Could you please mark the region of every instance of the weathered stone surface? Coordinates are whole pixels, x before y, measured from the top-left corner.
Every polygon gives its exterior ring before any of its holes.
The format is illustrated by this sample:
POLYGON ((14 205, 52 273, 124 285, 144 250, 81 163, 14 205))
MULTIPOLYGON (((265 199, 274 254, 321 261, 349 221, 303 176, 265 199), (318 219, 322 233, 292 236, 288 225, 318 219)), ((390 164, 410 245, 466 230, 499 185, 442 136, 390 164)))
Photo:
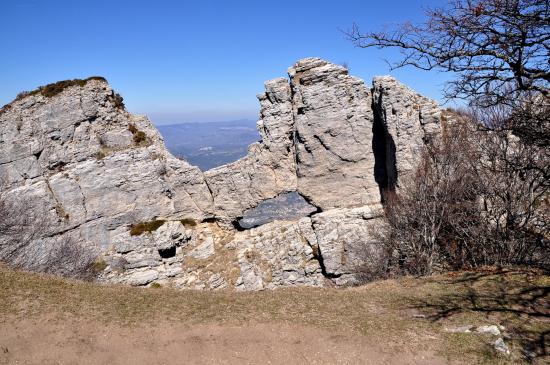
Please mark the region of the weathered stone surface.
POLYGON ((385 158, 382 178, 389 187, 397 185, 400 176, 405 176, 413 171, 419 159, 423 146, 440 133, 441 110, 435 101, 422 96, 390 76, 374 77, 373 86, 373 102, 375 115, 383 130, 379 137, 385 150, 385 158))
POLYGON ((359 271, 365 269, 364 265, 368 265, 376 261, 380 254, 380 248, 376 244, 376 227, 383 224, 380 219, 382 215, 381 207, 377 208, 367 206, 353 209, 335 209, 312 216, 312 224, 318 246, 319 254, 322 258, 325 274, 330 277, 338 284, 353 284, 356 280, 355 274, 359 271))
POLYGON ((371 107, 372 101, 370 92, 362 80, 348 75, 346 68, 315 58, 309 58, 300 61, 289 69, 293 91, 293 101, 296 135, 296 152, 298 183, 298 191, 313 204, 323 209, 351 207, 378 203, 380 199, 378 187, 373 174, 375 160, 372 151, 373 112, 371 107))
POLYGON ((151 270, 147 270, 143 271, 139 271, 134 273, 128 278, 127 282, 131 285, 138 286, 145 285, 157 279, 159 275, 157 271, 151 270))
POLYGON ((23 185, 42 190, 40 198, 47 205, 55 207, 59 220, 66 223, 58 229, 66 229, 66 225, 80 227, 82 238, 104 248, 110 246, 113 233, 127 225, 157 217, 190 217, 201 219, 212 213, 212 199, 200 170, 170 155, 165 149, 161 138, 157 131, 145 117, 135 116, 116 108, 112 100, 113 92, 107 83, 92 79, 84 87, 75 86, 69 87, 60 94, 50 98, 37 94, 14 102, 9 110, 0 116, 0 154, 2 161, 0 168, 0 176, 11 186, 23 185), (145 133, 147 140, 140 144, 135 144, 130 125, 145 133), (45 184, 47 189, 40 189, 45 184))
POLYGON ((108 266, 99 279, 133 285, 149 285, 154 282, 178 288, 258 290, 289 286, 324 286, 328 282, 342 285, 356 283, 358 270, 379 255, 374 232, 382 222, 380 189, 396 183, 397 178, 413 171, 421 147, 439 133, 439 110, 434 102, 421 96, 389 77, 375 78, 373 91, 361 80, 348 74, 346 69, 317 58, 307 58, 289 68, 290 81, 280 78, 265 82, 265 92, 257 96, 261 105, 258 127, 263 140, 251 145, 247 156, 233 163, 204 172, 168 153, 158 132, 146 117, 132 115, 116 104, 113 91, 106 82, 94 79, 81 86, 72 86, 49 98, 38 93, 18 99, 0 112, 0 179, 7 182, 7 195, 26 197, 52 219, 43 236, 72 235, 99 251, 108 266), (269 199, 288 192, 297 192, 316 207, 301 214, 280 215, 277 220, 243 232, 232 225, 249 210, 269 199), (131 235, 130 230, 136 223, 165 222, 151 229, 131 235))

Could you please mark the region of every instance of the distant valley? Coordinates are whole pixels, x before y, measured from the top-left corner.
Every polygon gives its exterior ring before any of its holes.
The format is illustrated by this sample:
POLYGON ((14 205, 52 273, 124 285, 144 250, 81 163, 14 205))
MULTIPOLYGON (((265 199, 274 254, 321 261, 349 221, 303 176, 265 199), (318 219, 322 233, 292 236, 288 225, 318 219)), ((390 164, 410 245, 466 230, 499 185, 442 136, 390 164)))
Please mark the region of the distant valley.
POLYGON ((218 122, 200 123, 185 123, 157 126, 165 141, 166 146, 173 155, 184 158, 191 164, 199 167, 203 171, 235 161, 240 158, 245 156, 249 145, 260 140, 260 135, 257 130, 255 121, 243 119, 239 120, 218 122))

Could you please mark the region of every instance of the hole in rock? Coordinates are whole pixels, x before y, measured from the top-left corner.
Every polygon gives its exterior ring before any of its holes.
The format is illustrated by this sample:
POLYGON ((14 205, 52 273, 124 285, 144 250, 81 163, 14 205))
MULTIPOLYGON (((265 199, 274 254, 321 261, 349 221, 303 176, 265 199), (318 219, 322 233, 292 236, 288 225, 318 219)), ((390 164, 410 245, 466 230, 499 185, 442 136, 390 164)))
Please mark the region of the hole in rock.
POLYGON ((293 220, 308 216, 319 211, 318 208, 308 203, 304 197, 297 192, 283 193, 274 198, 265 200, 255 207, 244 212, 243 217, 234 222, 235 229, 249 229, 255 227, 277 220, 293 220))
POLYGON ((216 122, 194 122, 157 126, 164 139, 166 147, 175 156, 182 158, 204 171, 233 162, 247 155, 249 145, 262 139, 256 127, 256 121, 243 119, 239 120, 216 122))
POLYGON ((162 258, 164 259, 174 257, 176 254, 176 248, 177 247, 173 246, 172 247, 164 249, 159 249, 158 252, 161 257, 162 258))

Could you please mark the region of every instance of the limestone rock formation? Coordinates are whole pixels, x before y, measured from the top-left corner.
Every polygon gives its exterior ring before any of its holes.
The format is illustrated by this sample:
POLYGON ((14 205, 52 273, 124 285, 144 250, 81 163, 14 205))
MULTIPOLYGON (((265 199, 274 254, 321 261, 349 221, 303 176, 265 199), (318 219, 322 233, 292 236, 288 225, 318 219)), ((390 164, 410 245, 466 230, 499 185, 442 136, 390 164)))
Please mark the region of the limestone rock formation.
POLYGON ((233 163, 204 172, 167 152, 160 135, 146 117, 129 114, 120 103, 120 98, 102 78, 57 84, 53 94, 42 89, 19 98, 0 110, 0 177, 4 182, 3 194, 33 197, 34 203, 44 207, 52 221, 42 237, 71 235, 94 249, 106 264, 100 280, 138 285, 163 284, 180 288, 256 290, 288 286, 344 285, 356 282, 358 271, 379 255, 374 232, 382 221, 381 190, 396 185, 399 177, 413 171, 421 148, 439 133, 440 111, 435 102, 423 97, 389 77, 376 78, 372 89, 341 67, 317 58, 306 58, 289 69, 290 80, 279 78, 265 83, 265 92, 257 96, 261 105, 258 127, 263 140, 251 145, 247 156, 233 163), (262 201, 296 191, 316 208, 306 216, 285 221, 278 220, 244 231, 234 223, 262 201))
POLYGON ((398 176, 404 176, 412 172, 416 165, 423 146, 440 133, 441 110, 436 102, 421 95, 389 76, 374 77, 373 86, 373 103, 377 126, 380 130, 380 137, 379 142, 382 146, 385 163, 381 166, 382 172, 380 178, 387 187, 392 187, 398 184, 398 176))
POLYGON ((380 201, 378 187, 373 172, 375 161, 372 148, 372 129, 373 117, 371 93, 362 80, 348 75, 346 69, 319 59, 304 59, 289 69, 292 87, 294 91, 293 100, 294 108, 298 191, 313 204, 323 209, 340 208, 376 204, 380 201))

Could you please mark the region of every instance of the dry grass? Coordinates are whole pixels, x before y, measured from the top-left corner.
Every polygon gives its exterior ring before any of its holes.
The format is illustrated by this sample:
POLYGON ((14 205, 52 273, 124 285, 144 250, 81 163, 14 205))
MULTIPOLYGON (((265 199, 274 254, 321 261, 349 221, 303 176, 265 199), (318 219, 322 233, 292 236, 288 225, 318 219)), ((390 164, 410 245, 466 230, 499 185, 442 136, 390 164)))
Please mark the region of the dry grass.
POLYGON ((130 227, 130 235, 133 236, 138 236, 146 232, 151 232, 155 231, 163 225, 167 221, 163 220, 151 220, 153 221, 144 222, 140 222, 135 224, 130 227))
POLYGON ((303 324, 356 333, 386 344, 394 351, 428 349, 452 361, 467 363, 513 364, 522 363, 521 347, 530 346, 540 352, 538 361, 543 361, 544 339, 549 330, 549 300, 550 277, 534 271, 512 270, 504 272, 484 271, 419 279, 408 278, 376 282, 359 288, 332 289, 298 288, 250 293, 179 291, 168 288, 142 289, 111 285, 100 285, 10 270, 2 266, 0 270, 0 320, 39 316, 45 313, 59 317, 70 316, 94 321, 134 325, 167 320, 194 324, 199 323, 236 324, 248 322, 281 322, 303 324), (513 353, 509 358, 499 357, 491 347, 492 337, 476 334, 453 334, 444 332, 444 327, 468 325, 500 324, 505 326, 512 338, 507 341, 513 353))

